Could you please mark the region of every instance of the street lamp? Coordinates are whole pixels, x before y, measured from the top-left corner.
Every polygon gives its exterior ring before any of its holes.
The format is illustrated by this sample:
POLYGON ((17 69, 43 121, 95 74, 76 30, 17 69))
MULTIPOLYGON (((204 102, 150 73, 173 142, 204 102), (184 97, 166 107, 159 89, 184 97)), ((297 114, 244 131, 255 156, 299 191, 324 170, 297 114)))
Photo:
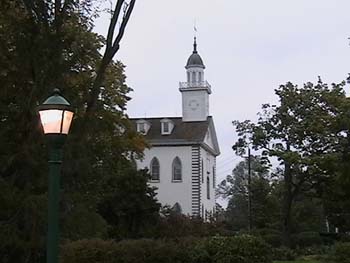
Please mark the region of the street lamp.
POLYGON ((59 232, 59 199, 60 177, 60 171, 62 160, 63 150, 63 146, 69 130, 73 117, 74 113, 72 108, 68 101, 63 97, 58 89, 55 89, 52 96, 49 97, 43 104, 38 107, 41 122, 45 136, 46 137, 49 150, 49 174, 48 205, 48 225, 47 248, 47 263, 58 263, 59 232))

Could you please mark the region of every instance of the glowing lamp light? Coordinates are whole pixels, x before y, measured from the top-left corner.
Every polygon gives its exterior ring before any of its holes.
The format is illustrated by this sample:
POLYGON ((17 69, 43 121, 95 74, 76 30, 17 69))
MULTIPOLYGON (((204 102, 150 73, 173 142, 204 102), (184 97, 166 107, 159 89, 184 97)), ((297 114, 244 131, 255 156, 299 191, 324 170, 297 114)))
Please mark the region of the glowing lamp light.
POLYGON ((44 132, 44 134, 48 134, 67 135, 69 131, 73 117, 74 113, 72 108, 69 102, 63 97, 58 89, 55 89, 52 96, 49 97, 43 104, 38 107, 41 122, 44 132))

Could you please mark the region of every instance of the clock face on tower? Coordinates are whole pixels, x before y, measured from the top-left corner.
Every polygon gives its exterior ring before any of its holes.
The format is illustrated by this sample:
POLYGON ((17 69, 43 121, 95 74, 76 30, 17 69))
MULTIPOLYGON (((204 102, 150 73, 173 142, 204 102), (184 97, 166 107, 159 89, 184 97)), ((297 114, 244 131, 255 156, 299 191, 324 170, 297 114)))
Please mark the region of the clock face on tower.
POLYGON ((193 99, 192 98, 189 102, 188 107, 189 105, 190 109, 194 111, 195 110, 199 107, 199 104, 197 100, 193 99))

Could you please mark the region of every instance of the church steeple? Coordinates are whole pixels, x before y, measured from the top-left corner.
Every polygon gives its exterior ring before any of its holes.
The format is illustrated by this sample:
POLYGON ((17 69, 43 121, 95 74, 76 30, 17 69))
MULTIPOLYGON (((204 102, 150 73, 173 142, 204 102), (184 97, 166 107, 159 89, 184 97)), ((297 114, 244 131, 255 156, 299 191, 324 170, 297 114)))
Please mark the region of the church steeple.
POLYGON ((193 52, 189 57, 185 66, 187 77, 187 82, 180 82, 180 89, 179 89, 182 94, 183 121, 206 121, 209 114, 209 94, 211 94, 211 88, 208 82, 204 78, 204 71, 205 67, 202 59, 197 50, 197 40, 194 36, 193 48, 193 52))

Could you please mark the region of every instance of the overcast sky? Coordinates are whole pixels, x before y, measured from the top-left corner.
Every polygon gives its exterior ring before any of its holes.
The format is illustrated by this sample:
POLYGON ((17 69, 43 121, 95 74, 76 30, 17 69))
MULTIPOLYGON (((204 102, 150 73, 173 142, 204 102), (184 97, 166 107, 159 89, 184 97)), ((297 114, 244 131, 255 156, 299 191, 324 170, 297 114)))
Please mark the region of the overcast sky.
MULTIPOLYGON (((350 36, 350 0, 196 0, 137 0, 135 8, 122 41, 120 50, 115 57, 126 65, 127 84, 135 90, 131 94, 132 100, 129 104, 127 113, 132 117, 181 116, 181 95, 178 89, 178 81, 185 81, 185 64, 192 51, 194 19, 198 30, 197 36, 198 50, 206 66, 205 77, 212 87, 212 93, 210 97, 210 113, 214 119, 221 152, 217 160, 218 181, 224 178, 232 169, 239 159, 232 151, 231 147, 236 138, 231 122, 235 120, 256 119, 256 115, 263 103, 276 102, 277 98, 274 94, 274 89, 288 81, 301 85, 306 81, 317 82, 317 76, 321 76, 324 82, 330 83, 343 81, 350 70, 350 49, 348 37, 350 36)), ((108 25, 108 15, 97 21, 95 30, 105 36, 108 25)))

